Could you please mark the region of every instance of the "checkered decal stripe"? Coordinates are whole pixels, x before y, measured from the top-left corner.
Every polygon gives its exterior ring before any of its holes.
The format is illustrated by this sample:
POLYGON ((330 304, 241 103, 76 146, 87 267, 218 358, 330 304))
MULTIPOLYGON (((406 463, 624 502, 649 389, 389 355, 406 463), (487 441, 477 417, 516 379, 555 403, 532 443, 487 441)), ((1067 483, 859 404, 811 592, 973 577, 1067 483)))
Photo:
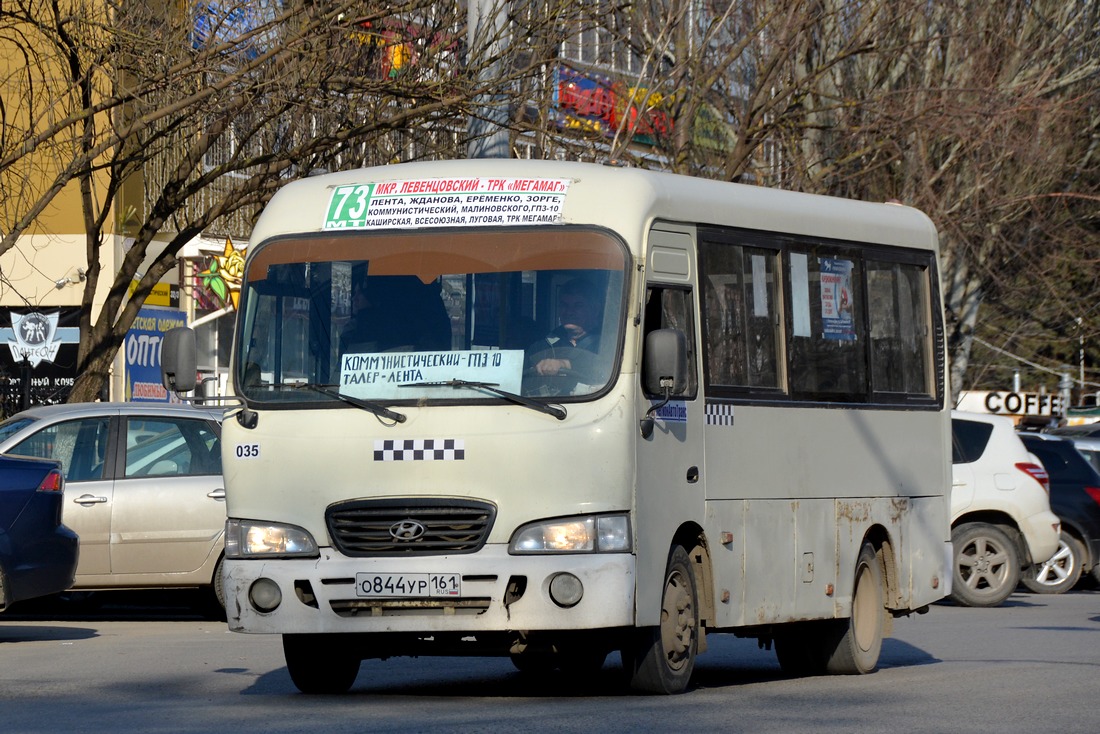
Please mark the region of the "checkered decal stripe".
POLYGON ((734 406, 726 404, 715 404, 709 403, 705 405, 706 425, 713 425, 730 426, 734 425, 734 406))
POLYGON ((465 459, 464 440, 458 439, 409 439, 407 440, 376 440, 374 444, 374 461, 460 461, 465 459))

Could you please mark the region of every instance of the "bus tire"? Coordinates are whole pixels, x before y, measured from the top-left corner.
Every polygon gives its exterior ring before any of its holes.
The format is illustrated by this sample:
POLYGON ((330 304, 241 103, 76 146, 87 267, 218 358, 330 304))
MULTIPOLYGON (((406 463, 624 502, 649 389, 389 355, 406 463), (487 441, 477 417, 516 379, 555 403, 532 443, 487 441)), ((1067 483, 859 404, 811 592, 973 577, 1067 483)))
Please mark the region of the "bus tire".
POLYGON ((290 676, 294 684, 304 694, 336 694, 348 692, 357 677, 361 661, 358 656, 349 653, 347 644, 341 644, 339 635, 317 634, 283 634, 284 656, 290 676))
POLYGON ((953 560, 953 580, 951 598, 958 605, 972 607, 992 607, 1000 605, 1015 589, 1020 580, 1020 565, 1015 546, 1006 533, 997 527, 987 523, 976 522, 960 525, 952 530, 953 560))
POLYGON ((833 628, 836 632, 835 645, 831 643, 825 671, 832 674, 853 675, 870 673, 876 669, 881 650, 886 628, 885 592, 882 567, 873 546, 869 543, 863 545, 856 566, 850 616, 847 620, 838 620, 833 628))
POLYGON ((693 671, 698 648, 699 624, 698 590, 693 566, 686 550, 678 545, 672 548, 667 562, 662 600, 661 619, 659 626, 636 629, 622 654, 624 665, 630 678, 630 687, 637 691, 661 694, 673 694, 682 692, 687 688, 693 671))

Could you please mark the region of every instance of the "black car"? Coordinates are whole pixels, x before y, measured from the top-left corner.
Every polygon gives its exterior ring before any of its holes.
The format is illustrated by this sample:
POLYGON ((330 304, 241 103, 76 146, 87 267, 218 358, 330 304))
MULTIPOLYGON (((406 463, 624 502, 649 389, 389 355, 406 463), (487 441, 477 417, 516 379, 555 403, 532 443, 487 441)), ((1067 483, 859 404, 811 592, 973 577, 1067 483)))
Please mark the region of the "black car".
POLYGON ((1100 582, 1100 475, 1090 462, 1079 452, 1071 440, 1051 434, 1024 433, 1020 436, 1028 450, 1042 462, 1050 477, 1050 507, 1062 522, 1064 548, 1060 548, 1059 553, 1067 551, 1079 562, 1070 575, 1075 580, 1084 574, 1090 573, 1100 582))
POLYGON ((15 602, 62 592, 72 585, 78 559, 78 539, 76 534, 62 523, 63 477, 58 461, 0 456, 0 612, 15 602))

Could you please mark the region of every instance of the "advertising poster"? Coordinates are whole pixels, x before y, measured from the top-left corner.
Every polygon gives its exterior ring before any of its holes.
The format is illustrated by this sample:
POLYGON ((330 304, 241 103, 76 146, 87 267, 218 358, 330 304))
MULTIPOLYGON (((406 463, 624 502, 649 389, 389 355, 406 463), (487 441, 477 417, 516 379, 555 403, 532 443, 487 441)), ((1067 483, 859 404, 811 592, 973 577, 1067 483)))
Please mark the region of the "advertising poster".
POLYGON ((124 346, 127 378, 125 400, 136 402, 179 402, 177 398, 163 387, 160 374, 161 350, 164 333, 172 328, 186 326, 186 316, 182 311, 151 307, 141 309, 125 340, 124 346))
POLYGON ((850 341, 855 339, 855 332, 853 316, 852 287, 852 261, 823 258, 820 262, 821 312, 822 316, 823 334, 825 339, 850 341))

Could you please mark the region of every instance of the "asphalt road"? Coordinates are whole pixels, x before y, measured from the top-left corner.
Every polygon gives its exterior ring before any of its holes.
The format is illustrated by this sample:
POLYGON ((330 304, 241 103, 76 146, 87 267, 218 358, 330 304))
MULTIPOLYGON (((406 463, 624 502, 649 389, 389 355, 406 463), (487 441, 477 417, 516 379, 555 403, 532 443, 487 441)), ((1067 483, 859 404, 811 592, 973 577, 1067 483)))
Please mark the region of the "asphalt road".
POLYGON ((284 667, 279 638, 228 633, 224 623, 192 612, 189 597, 115 595, 99 612, 80 615, 17 606, 0 617, 0 732, 345 732, 858 732, 1045 732, 1093 734, 1100 731, 1100 591, 1077 591, 1054 597, 1018 593, 996 609, 968 609, 936 604, 929 614, 898 620, 874 675, 784 679, 772 652, 757 649, 755 641, 711 635, 709 651, 700 657, 692 689, 673 698, 631 695, 620 684, 617 656, 609 659, 601 675, 592 681, 527 678, 502 659, 427 658, 364 662, 354 689, 343 697, 308 696, 297 693, 284 667))

